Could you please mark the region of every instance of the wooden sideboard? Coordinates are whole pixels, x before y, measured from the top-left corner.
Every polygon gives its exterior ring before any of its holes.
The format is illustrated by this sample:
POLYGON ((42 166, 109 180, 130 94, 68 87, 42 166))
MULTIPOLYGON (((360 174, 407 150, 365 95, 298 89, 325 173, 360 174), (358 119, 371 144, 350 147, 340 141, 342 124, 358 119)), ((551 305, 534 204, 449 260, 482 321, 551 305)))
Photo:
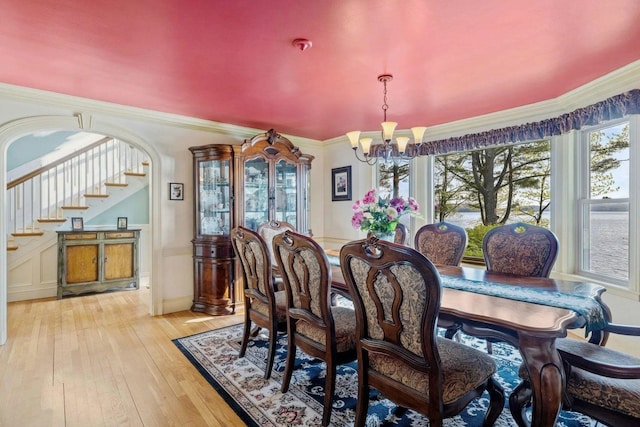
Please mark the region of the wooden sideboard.
POLYGON ((126 230, 58 231, 58 282, 57 295, 58 299, 68 295, 77 295, 89 292, 98 292, 116 289, 139 289, 139 229, 128 229, 126 230))

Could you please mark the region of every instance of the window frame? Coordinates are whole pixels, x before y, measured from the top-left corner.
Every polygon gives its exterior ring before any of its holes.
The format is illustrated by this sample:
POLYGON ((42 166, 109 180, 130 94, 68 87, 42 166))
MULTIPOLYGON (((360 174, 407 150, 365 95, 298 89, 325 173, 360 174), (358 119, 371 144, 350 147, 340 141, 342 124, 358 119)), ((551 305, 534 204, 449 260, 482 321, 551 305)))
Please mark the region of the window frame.
POLYGON ((638 204, 638 188, 636 184, 638 177, 635 171, 640 167, 637 150, 638 116, 634 115, 604 122, 594 126, 585 127, 579 131, 577 144, 579 157, 577 190, 576 195, 576 208, 577 228, 575 236, 575 272, 578 276, 604 283, 611 286, 637 293, 640 286, 637 282, 639 277, 637 270, 640 265, 639 261, 638 228, 637 208, 638 204), (629 244, 627 256, 628 262, 627 280, 588 270, 585 262, 591 248, 587 237, 590 231, 590 224, 589 220, 590 208, 595 205, 619 204, 627 203, 629 208, 628 215, 628 236, 629 244), (590 133, 606 129, 626 123, 629 127, 629 197, 600 199, 591 197, 591 184, 590 133))

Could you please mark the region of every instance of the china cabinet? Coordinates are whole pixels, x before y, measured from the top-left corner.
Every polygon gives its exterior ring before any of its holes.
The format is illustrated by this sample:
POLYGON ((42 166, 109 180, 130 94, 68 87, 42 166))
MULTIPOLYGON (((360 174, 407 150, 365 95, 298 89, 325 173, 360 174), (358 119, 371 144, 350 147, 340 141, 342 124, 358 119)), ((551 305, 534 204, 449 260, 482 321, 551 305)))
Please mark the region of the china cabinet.
POLYGON ((313 156, 303 154, 286 138, 278 134, 273 129, 247 140, 240 146, 234 146, 236 213, 235 223, 254 230, 261 224, 273 220, 286 222, 295 226, 298 232, 311 235, 309 227, 309 176, 313 156))
POLYGON ((139 289, 138 249, 140 229, 128 229, 130 230, 58 231, 58 276, 57 299, 70 295, 77 295, 88 292, 98 292, 117 289, 139 289))
POLYGON ((194 248, 194 298, 191 310, 215 315, 230 314, 235 308, 233 252, 230 237, 230 231, 233 226, 233 150, 230 145, 213 145, 188 148, 193 155, 194 199, 195 208, 194 237, 192 241, 194 248))

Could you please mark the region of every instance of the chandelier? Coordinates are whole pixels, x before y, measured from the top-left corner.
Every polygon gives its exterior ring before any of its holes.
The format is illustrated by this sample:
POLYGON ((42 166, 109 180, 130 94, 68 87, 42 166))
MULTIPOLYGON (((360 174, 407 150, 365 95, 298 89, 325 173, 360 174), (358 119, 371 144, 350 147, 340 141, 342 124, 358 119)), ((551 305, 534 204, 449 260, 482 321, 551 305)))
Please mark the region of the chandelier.
POLYGON ((392 74, 383 74, 378 76, 378 80, 384 84, 382 109, 384 118, 381 124, 382 128, 382 144, 373 144, 376 145, 384 145, 381 150, 375 149, 373 156, 371 152, 373 138, 367 137, 360 138, 361 131, 351 131, 346 134, 350 142, 356 158, 360 161, 374 166, 380 156, 384 161, 393 160, 411 159, 418 154, 418 150, 427 127, 415 127, 411 128, 414 138, 413 148, 408 150, 410 137, 400 136, 396 137, 396 144, 392 143, 393 133, 398 123, 387 121, 387 111, 389 107, 387 103, 387 83, 393 79, 392 74), (359 156, 358 151, 359 146, 362 149, 363 157, 359 156), (382 151, 381 156, 379 151, 382 151))

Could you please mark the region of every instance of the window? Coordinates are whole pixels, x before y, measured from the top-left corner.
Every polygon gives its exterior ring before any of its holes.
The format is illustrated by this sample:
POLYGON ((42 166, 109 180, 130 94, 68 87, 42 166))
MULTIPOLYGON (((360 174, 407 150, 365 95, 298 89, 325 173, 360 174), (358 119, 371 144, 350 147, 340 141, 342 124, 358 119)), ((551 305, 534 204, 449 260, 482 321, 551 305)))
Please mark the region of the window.
MULTIPOLYGON (((410 195, 409 180, 411 168, 410 160, 392 160, 394 161, 378 162, 377 175, 378 191, 381 197, 402 197, 406 200, 410 195)), ((409 230, 410 217, 408 214, 400 218, 400 222, 409 230)))
POLYGON ((629 279, 629 232, 630 228, 629 205, 630 190, 629 181, 629 122, 625 121, 587 130, 581 133, 581 142, 584 164, 582 179, 583 185, 580 191, 579 207, 580 217, 579 255, 578 266, 579 272, 585 275, 603 279, 626 286, 629 279))
POLYGON ((550 187, 550 140, 543 140, 518 144, 493 147, 467 152, 452 153, 435 157, 434 164, 435 221, 447 221, 465 227, 469 236, 469 243, 465 256, 468 262, 473 258, 482 259, 482 240, 488 230, 500 224, 518 222, 520 221, 548 227, 550 215, 551 200, 550 187))

